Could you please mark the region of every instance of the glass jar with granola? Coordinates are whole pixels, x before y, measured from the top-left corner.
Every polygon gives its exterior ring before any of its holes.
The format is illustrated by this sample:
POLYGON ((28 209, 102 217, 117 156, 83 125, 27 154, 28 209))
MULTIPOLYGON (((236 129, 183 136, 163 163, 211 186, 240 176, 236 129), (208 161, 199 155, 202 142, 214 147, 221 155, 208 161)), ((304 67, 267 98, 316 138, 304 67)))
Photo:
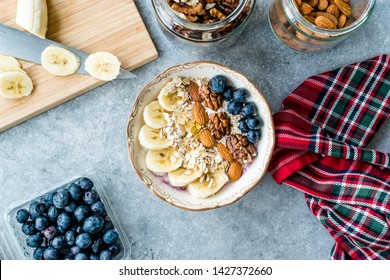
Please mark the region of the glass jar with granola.
POLYGON ((242 31, 250 18, 255 5, 256 0, 153 0, 152 3, 161 27, 168 38, 174 45, 182 49, 189 50, 195 52, 215 52, 225 48, 235 42, 239 33, 242 31))

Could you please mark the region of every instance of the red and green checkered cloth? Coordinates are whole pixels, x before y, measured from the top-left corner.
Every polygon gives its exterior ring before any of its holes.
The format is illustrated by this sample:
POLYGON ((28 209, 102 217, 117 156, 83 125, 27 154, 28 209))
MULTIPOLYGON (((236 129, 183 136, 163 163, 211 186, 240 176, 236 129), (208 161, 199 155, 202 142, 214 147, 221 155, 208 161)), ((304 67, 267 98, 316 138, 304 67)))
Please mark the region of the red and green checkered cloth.
POLYGON ((276 147, 269 171, 278 184, 283 183, 304 192, 307 204, 312 212, 325 227, 336 241, 331 254, 332 259, 390 259, 390 154, 368 149, 367 145, 390 114, 390 56, 383 55, 339 69, 308 78, 282 102, 282 110, 274 115, 276 134, 276 147))

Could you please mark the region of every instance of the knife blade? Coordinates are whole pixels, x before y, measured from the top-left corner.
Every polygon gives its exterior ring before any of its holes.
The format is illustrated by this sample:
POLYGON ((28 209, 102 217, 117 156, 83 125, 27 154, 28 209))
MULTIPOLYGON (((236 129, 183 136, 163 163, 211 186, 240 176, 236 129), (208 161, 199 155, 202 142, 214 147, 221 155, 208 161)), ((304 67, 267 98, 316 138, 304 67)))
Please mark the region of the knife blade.
MULTIPOLYGON (((48 46, 56 46, 64 48, 79 56, 80 60, 80 66, 77 73, 84 75, 90 75, 85 69, 85 60, 88 58, 89 54, 80 50, 68 46, 57 42, 46 39, 42 39, 36 36, 8 26, 0 24, 0 53, 24 60, 32 62, 37 64, 41 64, 41 54, 48 46)), ((125 69, 121 68, 120 72, 117 79, 129 79, 134 78, 137 76, 125 69)))

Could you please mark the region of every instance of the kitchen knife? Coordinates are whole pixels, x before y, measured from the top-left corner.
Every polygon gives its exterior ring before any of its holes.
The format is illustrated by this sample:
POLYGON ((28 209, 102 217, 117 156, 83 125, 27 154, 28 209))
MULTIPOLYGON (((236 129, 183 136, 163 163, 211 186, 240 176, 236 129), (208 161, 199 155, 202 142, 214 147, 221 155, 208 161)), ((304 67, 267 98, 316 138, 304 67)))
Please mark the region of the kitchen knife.
MULTIPOLYGON (((90 75, 85 69, 85 61, 89 55, 89 54, 74 48, 46 39, 42 39, 36 36, 2 24, 0 24, 0 53, 38 64, 41 64, 41 54, 48 46, 56 46, 64 48, 72 52, 80 58, 80 66, 77 73, 85 75, 90 75)), ((137 77, 134 74, 127 70, 121 69, 117 79, 128 79, 137 77)))

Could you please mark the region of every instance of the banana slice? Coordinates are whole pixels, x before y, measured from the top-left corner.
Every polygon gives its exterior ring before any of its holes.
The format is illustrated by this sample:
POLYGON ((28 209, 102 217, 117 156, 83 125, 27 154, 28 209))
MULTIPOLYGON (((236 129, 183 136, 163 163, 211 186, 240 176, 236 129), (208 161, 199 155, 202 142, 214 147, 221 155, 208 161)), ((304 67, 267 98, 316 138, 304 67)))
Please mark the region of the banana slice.
POLYGON ((218 192, 224 185, 229 180, 227 175, 226 175, 224 171, 221 170, 209 175, 210 177, 209 183, 205 180, 201 182, 198 180, 194 182, 189 184, 187 188, 191 196, 196 197, 194 198, 204 199, 218 192))
POLYGON ((179 169, 172 171, 168 173, 168 177, 169 181, 172 186, 180 187, 184 187, 191 183, 197 179, 202 175, 202 172, 200 171, 191 170, 183 168, 179 168, 179 169))
POLYGON ((171 142, 160 134, 160 129, 154 129, 146 125, 143 125, 138 134, 138 138, 141 145, 145 148, 151 150, 161 150, 167 148, 171 145, 171 142))
POLYGON ((21 68, 21 66, 18 60, 13 57, 0 54, 0 63, 4 63, 14 66, 12 67, 21 68))
POLYGON ((19 67, 17 67, 14 65, 10 63, 6 62, 0 62, 0 75, 1 73, 12 72, 19 72, 27 75, 27 73, 19 67))
POLYGON ((25 74, 18 72, 8 72, 0 74, 0 95, 6 98, 14 99, 19 98, 30 95, 33 89, 33 84, 30 78, 25 74))
POLYGON ((92 76, 98 79, 105 81, 110 81, 115 79, 119 75, 121 63, 118 58, 114 55, 110 53, 106 52, 98 52, 91 55, 86 59, 85 66, 85 70, 92 76))
POLYGON ((148 169, 153 172, 160 173, 165 173, 173 171, 177 169, 182 165, 183 159, 175 156, 174 153, 174 149, 170 147, 162 150, 149 150, 147 153, 145 162, 148 169))
POLYGON ((153 101, 144 108, 143 115, 145 123, 150 127, 155 129, 159 129, 167 126, 167 122, 164 116, 165 111, 160 105, 158 101, 153 101))
POLYGON ((48 19, 47 6, 46 0, 18 0, 17 12, 16 21, 17 24, 31 33, 45 40, 46 35, 48 19))
POLYGON ((177 107, 178 102, 182 99, 181 97, 177 95, 177 92, 169 92, 169 91, 168 87, 163 87, 158 96, 158 100, 162 108, 163 108, 167 111, 174 111, 177 107))
POLYGON ((70 51, 60 47, 54 46, 49 46, 42 52, 41 57, 41 63, 44 69, 50 73, 54 75, 61 76, 67 76, 75 73, 79 69, 80 65, 80 61, 78 57, 70 51))

